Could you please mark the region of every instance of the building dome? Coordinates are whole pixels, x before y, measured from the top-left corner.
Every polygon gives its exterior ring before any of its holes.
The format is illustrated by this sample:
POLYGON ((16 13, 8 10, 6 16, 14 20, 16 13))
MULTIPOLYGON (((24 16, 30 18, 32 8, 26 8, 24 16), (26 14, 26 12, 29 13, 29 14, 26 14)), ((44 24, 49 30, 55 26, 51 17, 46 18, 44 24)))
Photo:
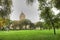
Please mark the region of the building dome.
POLYGON ((21 20, 25 19, 25 15, 22 11, 20 15, 20 20, 21 20))

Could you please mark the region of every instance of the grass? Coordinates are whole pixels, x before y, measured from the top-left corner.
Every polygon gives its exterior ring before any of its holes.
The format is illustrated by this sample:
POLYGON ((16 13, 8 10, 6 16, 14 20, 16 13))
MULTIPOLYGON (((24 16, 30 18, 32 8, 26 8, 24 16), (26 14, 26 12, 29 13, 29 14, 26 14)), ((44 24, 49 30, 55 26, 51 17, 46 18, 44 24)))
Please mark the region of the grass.
POLYGON ((57 34, 55 35, 53 34, 53 30, 48 31, 50 30, 19 30, 17 31, 0 31, 0 40, 60 40, 60 30, 56 30, 57 34))

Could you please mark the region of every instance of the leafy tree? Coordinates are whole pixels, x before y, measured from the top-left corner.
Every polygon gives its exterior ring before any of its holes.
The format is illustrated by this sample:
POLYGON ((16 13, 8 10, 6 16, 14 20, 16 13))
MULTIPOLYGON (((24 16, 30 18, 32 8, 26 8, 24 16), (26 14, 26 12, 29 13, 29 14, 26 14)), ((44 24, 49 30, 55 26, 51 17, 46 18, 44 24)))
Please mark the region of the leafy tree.
POLYGON ((59 13, 56 15, 55 16, 53 20, 56 28, 59 28, 60 20, 60 15, 59 17, 60 13, 59 13))
MULTIPOLYGON (((53 15, 51 10, 53 7, 55 7, 60 10, 60 0, 50 0, 48 1, 48 0, 38 0, 39 3, 39 9, 41 11, 41 17, 44 19, 46 23, 50 25, 53 26, 53 29, 54 29, 54 34, 56 34, 56 32, 55 32, 55 24, 57 22, 57 18, 59 20, 59 18, 56 17, 56 18, 55 17, 53 17, 54 15, 53 15), (49 13, 47 11, 49 11, 49 13), (43 15, 43 13, 45 14, 43 15), (55 19, 56 21, 54 21, 55 19), (45 12, 45 13, 44 13, 45 12)), ((33 3, 31 1, 28 2, 33 3)), ((34 1, 34 0, 33 0, 34 1)))
POLYGON ((19 21, 14 20, 16 21, 11 21, 12 27, 14 30, 15 30, 18 25, 19 27, 19 21))
POLYGON ((36 27, 34 23, 30 23, 29 26, 30 24, 30 29, 35 29, 36 27))
POLYGON ((60 0, 52 0, 54 7, 55 7, 60 10, 60 0))
POLYGON ((20 25, 21 25, 25 26, 25 29, 27 29, 26 26, 28 25, 30 25, 31 21, 27 19, 23 19, 25 20, 20 20, 20 25))
MULTIPOLYGON (((57 8, 60 12, 60 0, 55 0, 51 1, 53 2, 55 8, 57 8)), ((59 25, 60 23, 60 14, 59 12, 55 18, 55 20, 57 20, 56 24, 59 25)))
POLYGON ((45 7, 45 9, 41 11, 41 15, 40 13, 41 18, 43 18, 47 24, 52 26, 54 30, 54 34, 56 34, 55 29, 53 18, 54 18, 54 14, 52 14, 52 12, 50 8, 49 7, 45 7))
POLYGON ((24 29, 23 28, 24 25, 26 30, 27 29, 27 25, 30 25, 31 23, 31 21, 27 19, 23 19, 25 20, 15 21, 13 21, 12 25, 13 23, 13 28, 16 29, 17 25, 20 29, 24 29))
POLYGON ((0 18, 0 30, 1 28, 2 27, 4 23, 3 24, 3 20, 4 19, 0 18))
POLYGON ((8 16, 11 12, 11 10, 12 0, 0 0, 0 6, 3 8, 0 8, 0 17, 4 18, 8 16))
POLYGON ((11 12, 12 0, 0 0, 0 8, 1 6, 0 11, 0 16, 3 20, 2 19, 3 23, 2 22, 3 26, 5 26, 9 24, 9 20, 8 22, 9 18, 8 17, 11 12))
POLYGON ((27 4, 30 5, 28 4, 32 5, 34 1, 35 0, 26 0, 27 4))
POLYGON ((37 22, 36 25, 36 27, 40 27, 41 30, 43 27, 43 22, 37 22))
POLYGON ((52 5, 51 1, 45 0, 38 0, 40 4, 39 6, 39 10, 41 10, 41 12, 40 17, 45 20, 46 23, 52 26, 54 30, 54 34, 56 34, 54 23, 53 19, 54 15, 51 9, 52 9, 53 6, 52 5))

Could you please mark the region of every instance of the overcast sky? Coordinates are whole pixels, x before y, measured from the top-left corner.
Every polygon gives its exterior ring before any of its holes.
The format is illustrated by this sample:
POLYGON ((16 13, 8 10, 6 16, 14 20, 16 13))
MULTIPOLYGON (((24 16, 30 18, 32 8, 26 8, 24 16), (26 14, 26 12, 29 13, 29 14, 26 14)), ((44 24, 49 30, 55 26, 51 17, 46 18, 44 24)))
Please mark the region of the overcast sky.
POLYGON ((38 4, 37 0, 35 0, 34 4, 31 6, 26 4, 26 0, 13 0, 13 10, 12 8, 13 12, 12 11, 11 15, 10 19, 13 20, 19 20, 20 13, 22 12, 26 15, 26 19, 28 19, 32 21, 32 22, 36 22, 39 21, 39 17, 38 10, 38 4))
MULTIPOLYGON (((39 17, 38 8, 38 1, 36 0, 35 1, 33 5, 31 6, 30 6, 26 4, 26 0, 13 0, 13 5, 12 9, 13 11, 10 16, 10 19, 13 20, 19 20, 20 13, 22 12, 26 15, 26 19, 28 19, 32 21, 32 22, 36 22, 39 21, 39 17)), ((53 10, 56 14, 60 11, 58 11, 54 8, 53 7, 53 10)))

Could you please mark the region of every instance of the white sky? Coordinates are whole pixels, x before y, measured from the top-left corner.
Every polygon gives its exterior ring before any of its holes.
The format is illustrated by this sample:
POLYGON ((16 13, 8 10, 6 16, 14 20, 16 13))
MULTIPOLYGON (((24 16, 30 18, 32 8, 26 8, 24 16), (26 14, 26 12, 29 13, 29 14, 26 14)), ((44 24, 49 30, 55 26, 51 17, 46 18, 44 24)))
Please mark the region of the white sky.
POLYGON ((10 19, 13 20, 19 20, 20 13, 23 11, 26 16, 26 19, 28 19, 32 21, 32 22, 36 22, 39 21, 39 15, 37 10, 38 8, 38 4, 37 0, 36 0, 32 6, 30 6, 26 4, 26 0, 13 0, 13 12, 11 14, 10 19))
MULTIPOLYGON (((38 1, 36 0, 35 1, 33 5, 32 6, 28 6, 26 3, 26 0, 13 0, 13 10, 12 8, 13 11, 10 16, 10 19, 13 20, 19 20, 20 13, 23 12, 24 12, 25 16, 26 14, 26 19, 28 19, 32 21, 32 22, 36 22, 39 21, 39 17, 38 10, 38 1)), ((53 7, 53 10, 56 14, 60 11, 58 11, 54 8, 53 7)))

